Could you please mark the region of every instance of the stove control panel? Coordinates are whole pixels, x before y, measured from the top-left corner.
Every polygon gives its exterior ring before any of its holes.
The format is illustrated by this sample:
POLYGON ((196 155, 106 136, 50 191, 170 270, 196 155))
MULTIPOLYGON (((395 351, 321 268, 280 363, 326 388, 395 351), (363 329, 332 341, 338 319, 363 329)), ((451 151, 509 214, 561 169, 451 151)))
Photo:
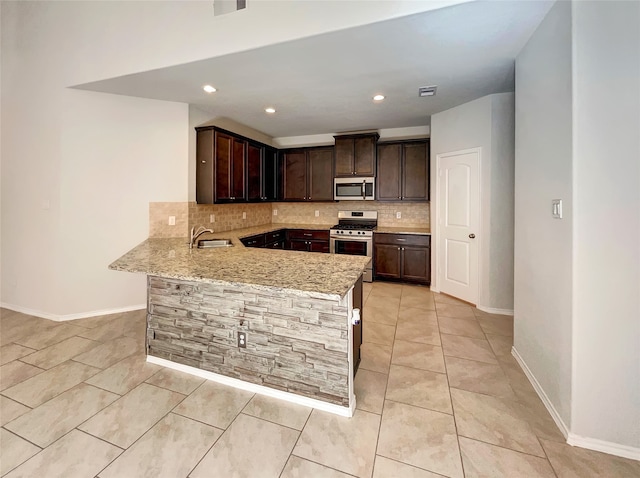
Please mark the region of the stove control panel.
POLYGON ((373 235, 372 231, 368 231, 346 230, 334 230, 333 229, 332 234, 343 236, 344 235, 366 236, 371 236, 373 235))

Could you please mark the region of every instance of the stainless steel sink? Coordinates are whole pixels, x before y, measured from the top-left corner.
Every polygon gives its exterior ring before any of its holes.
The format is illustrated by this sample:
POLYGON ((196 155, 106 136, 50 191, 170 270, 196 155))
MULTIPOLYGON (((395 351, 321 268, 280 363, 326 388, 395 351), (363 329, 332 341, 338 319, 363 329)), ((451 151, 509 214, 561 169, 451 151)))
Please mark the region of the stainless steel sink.
POLYGON ((197 248, 214 248, 233 247, 232 240, 228 239, 210 239, 206 240, 202 240, 198 241, 197 248))

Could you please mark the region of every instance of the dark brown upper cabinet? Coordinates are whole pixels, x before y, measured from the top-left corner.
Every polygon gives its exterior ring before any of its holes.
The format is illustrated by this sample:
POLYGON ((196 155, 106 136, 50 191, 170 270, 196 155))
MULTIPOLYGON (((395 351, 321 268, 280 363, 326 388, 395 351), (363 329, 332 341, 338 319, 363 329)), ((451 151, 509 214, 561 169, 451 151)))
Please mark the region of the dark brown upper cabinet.
POLYGON ((411 141, 379 143, 377 147, 377 180, 376 191, 377 199, 381 201, 429 201, 429 143, 427 139, 418 141, 411 141))
POLYGON ((221 132, 215 131, 215 203, 246 201, 245 168, 245 159, 247 148, 247 141, 221 132))
POLYGON ((255 143, 249 142, 247 145, 247 199, 249 202, 272 201, 276 201, 277 161, 277 153, 275 149, 255 143))
POLYGON ((196 127, 197 136, 196 153, 196 200, 198 204, 271 201, 277 200, 278 165, 277 160, 277 150, 272 147, 215 127, 196 127))
POLYGON ((324 147, 322 148, 304 148, 281 151, 282 191, 281 198, 285 201, 333 201, 333 147, 324 147))
POLYGON ((196 153, 196 202, 199 204, 212 204, 214 201, 214 131, 209 128, 204 130, 197 130, 196 153))
POLYGON ((375 176, 376 156, 376 144, 379 136, 376 132, 371 134, 351 135, 345 135, 335 136, 335 177, 362 176, 375 176))

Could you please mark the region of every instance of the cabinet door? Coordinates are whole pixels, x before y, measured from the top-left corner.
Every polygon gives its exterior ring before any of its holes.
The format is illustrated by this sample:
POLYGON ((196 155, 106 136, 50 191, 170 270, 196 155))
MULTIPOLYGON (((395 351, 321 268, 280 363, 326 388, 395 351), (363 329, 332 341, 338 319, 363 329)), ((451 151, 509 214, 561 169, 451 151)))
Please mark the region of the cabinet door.
POLYGON ((397 279, 401 278, 401 247, 393 245, 376 244, 374 248, 375 272, 376 277, 384 278, 397 279))
POLYGON ((262 151, 264 149, 257 145, 248 142, 247 147, 247 201, 259 201, 263 198, 262 185, 263 170, 262 166, 263 164, 262 151))
POLYGON ((232 200, 231 179, 233 148, 233 140, 231 136, 219 132, 215 132, 215 201, 218 202, 220 201, 227 202, 232 200))
POLYGON ((262 182, 263 180, 262 192, 264 201, 275 201, 277 198, 277 150, 272 148, 265 147, 263 151, 263 163, 262 182))
POLYGON ((196 202, 199 204, 213 204, 214 200, 214 130, 202 130, 197 132, 196 159, 196 202))
POLYGON ((288 249, 292 250, 301 251, 307 251, 308 249, 308 241, 302 240, 293 239, 289 241, 289 245, 288 249))
POLYGON ((419 143, 411 143, 403 145, 404 153, 404 165, 402 177, 403 186, 402 191, 402 199, 413 201, 428 201, 429 197, 429 174, 428 167, 427 142, 421 142, 419 143))
POLYGON ((309 183, 308 196, 308 201, 329 201, 333 200, 333 152, 332 148, 324 148, 322 149, 312 149, 308 151, 308 163, 309 167, 308 172, 309 183))
POLYGON ((231 185, 232 199, 235 201, 246 201, 246 186, 245 167, 247 142, 238 138, 232 138, 232 157, 231 180, 231 185))
POLYGON ((335 174, 337 177, 344 176, 350 176, 354 175, 354 138, 335 138, 335 174))
POLYGON ((330 249, 330 246, 329 241, 325 241, 311 240, 313 241, 308 241, 308 246, 307 250, 310 252, 314 252, 329 253, 330 249))
POLYGON ((354 139, 354 170, 356 175, 361 176, 375 176, 375 170, 376 136, 366 136, 354 139))
POLYGON ((401 175, 402 153, 402 144, 385 144, 383 145, 378 145, 377 152, 378 160, 377 184, 376 195, 378 200, 385 201, 397 201, 401 199, 401 175))
POLYGON ((430 249, 426 247, 422 247, 404 246, 402 249, 402 279, 412 281, 423 283, 430 283, 430 249))
POLYGON ((288 152, 284 152, 282 156, 283 166, 283 200, 296 201, 302 201, 306 200, 307 194, 307 178, 306 155, 305 151, 292 151, 288 152))

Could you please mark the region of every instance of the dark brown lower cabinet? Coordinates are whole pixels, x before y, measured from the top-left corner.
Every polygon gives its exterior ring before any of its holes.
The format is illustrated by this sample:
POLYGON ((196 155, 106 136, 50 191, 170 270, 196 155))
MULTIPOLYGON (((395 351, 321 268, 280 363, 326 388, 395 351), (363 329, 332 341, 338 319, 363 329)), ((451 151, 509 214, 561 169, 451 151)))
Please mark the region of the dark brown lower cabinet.
POLYGON ((285 249, 301 251, 314 252, 329 253, 329 231, 325 230, 303 230, 294 229, 292 230, 288 230, 286 236, 285 249))
POLYGON ((374 273, 376 279, 401 281, 425 284, 430 285, 430 235, 393 234, 377 233, 374 236, 374 273))
POLYGON ((360 310, 361 319, 359 324, 353 326, 353 337, 352 341, 353 353, 353 375, 355 378, 361 359, 362 331, 364 318, 363 317, 363 280, 362 275, 355 284, 353 294, 353 308, 360 310))

